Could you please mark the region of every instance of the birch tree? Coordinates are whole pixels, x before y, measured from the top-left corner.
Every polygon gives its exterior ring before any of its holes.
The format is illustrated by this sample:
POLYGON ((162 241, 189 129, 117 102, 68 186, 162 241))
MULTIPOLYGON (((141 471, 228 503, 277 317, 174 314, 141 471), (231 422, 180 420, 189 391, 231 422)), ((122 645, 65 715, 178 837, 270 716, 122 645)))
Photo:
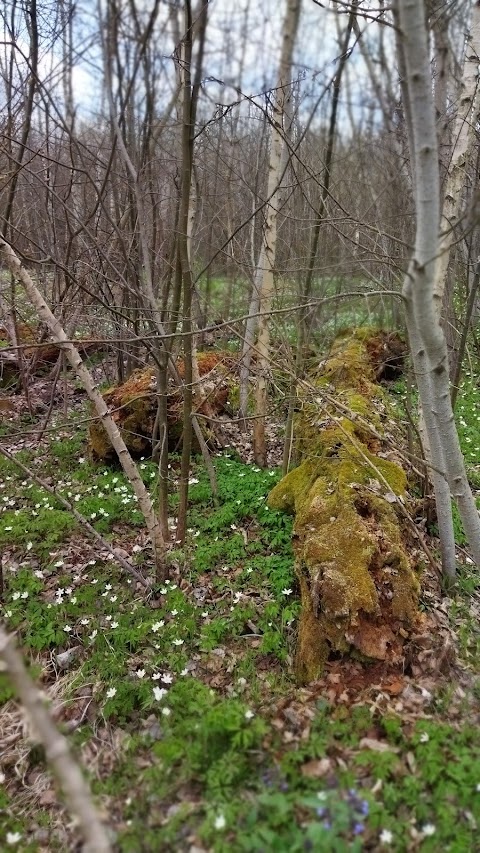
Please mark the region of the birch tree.
POLYGON ((258 301, 259 311, 257 341, 257 351, 258 373, 255 394, 255 416, 253 436, 253 448, 256 463, 262 467, 266 465, 265 421, 268 395, 268 378, 270 367, 270 340, 269 319, 275 287, 275 265, 279 203, 279 188, 282 172, 282 151, 284 143, 283 123, 291 76, 292 57, 300 14, 301 0, 288 0, 283 25, 281 51, 278 76, 275 90, 272 94, 271 137, 268 171, 267 198, 261 250, 255 276, 255 282, 261 279, 258 289, 258 301))
POLYGON ((56 727, 48 710, 41 698, 40 693, 28 672, 14 639, 0 623, 0 661, 8 673, 16 692, 45 751, 46 758, 65 796, 70 811, 77 819, 85 842, 84 853, 111 853, 112 847, 106 827, 102 824, 94 805, 90 790, 81 769, 74 759, 67 740, 56 727))
POLYGON ((17 255, 8 243, 0 237, 0 255, 13 276, 21 283, 29 299, 36 309, 40 318, 48 328, 53 339, 64 353, 94 406, 135 494, 139 508, 143 514, 153 547, 158 580, 164 579, 166 571, 165 554, 165 545, 160 526, 149 494, 104 399, 76 348, 69 340, 59 320, 55 317, 26 268, 21 263, 17 255))
MULTIPOLYGON (((440 245, 440 180, 430 60, 426 27, 424 3, 417 0, 397 0, 396 9, 400 31, 399 48, 405 75, 402 97, 406 99, 405 112, 411 123, 409 138, 414 176, 414 193, 416 216, 416 233, 413 254, 404 282, 403 290, 409 339, 428 439, 435 466, 434 479, 439 525, 451 530, 451 503, 446 501, 445 487, 437 491, 441 481, 446 482, 457 505, 475 562, 480 566, 480 517, 468 482, 453 415, 450 396, 447 345, 436 306, 435 291, 437 261, 440 245)), ((448 575, 452 576, 455 566, 447 565, 448 575)))
POLYGON ((439 310, 443 303, 451 252, 456 226, 460 218, 463 193, 467 169, 477 138, 477 129, 480 105, 478 92, 480 53, 480 2, 475 0, 472 11, 472 19, 466 38, 466 46, 463 71, 458 94, 458 104, 453 133, 453 148, 447 173, 441 221, 441 235, 436 273, 435 296, 439 310))

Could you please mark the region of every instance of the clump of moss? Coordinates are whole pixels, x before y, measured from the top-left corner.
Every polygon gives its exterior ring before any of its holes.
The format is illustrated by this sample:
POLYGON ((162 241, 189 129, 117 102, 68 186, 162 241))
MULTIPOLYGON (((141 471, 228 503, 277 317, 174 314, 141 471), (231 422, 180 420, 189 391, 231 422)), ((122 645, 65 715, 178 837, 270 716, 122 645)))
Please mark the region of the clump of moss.
MULTIPOLYGON (((152 437, 157 409, 157 397, 155 372, 151 367, 133 372, 126 382, 105 391, 103 395, 128 449, 135 455, 150 455, 152 448, 152 437)), ((197 353, 198 374, 202 379, 202 394, 195 402, 195 409, 207 418, 223 412, 228 400, 231 384, 228 373, 232 368, 232 358, 230 354, 209 351, 197 353)), ((183 429, 183 404, 182 391, 170 380, 168 389, 167 410, 169 445, 172 450, 176 449, 181 441, 183 429)), ((101 422, 95 421, 91 426, 89 432, 89 449, 93 458, 107 461, 115 458, 115 452, 101 422)), ((214 444, 214 432, 206 427, 204 438, 214 444)), ((176 364, 180 377, 184 377, 184 366, 181 360, 176 364)))
MULTIPOLYGON (((342 652, 353 650, 368 658, 395 661, 401 656, 404 640, 417 618, 419 583, 402 540, 401 527, 394 507, 396 498, 403 499, 406 487, 406 475, 399 465, 376 454, 353 418, 337 416, 334 407, 321 408, 317 402, 308 402, 298 414, 295 432, 303 461, 278 484, 269 495, 269 506, 295 514, 294 545, 302 602, 296 660, 296 673, 301 682, 309 681, 319 676, 331 651, 342 652)), ((347 399, 353 411, 365 416, 382 393, 372 380, 376 368, 368 358, 370 336, 364 332, 347 338, 343 335, 336 341, 317 381, 321 383, 327 377, 333 391, 347 399)), ((374 428, 382 429, 379 417, 374 428)))
MULTIPOLYGON (((156 408, 155 377, 153 369, 148 368, 133 372, 126 382, 105 391, 103 397, 108 406, 124 440, 130 452, 137 454, 149 454, 151 447, 151 438, 154 424, 156 408)), ((91 454, 95 458, 103 460, 114 459, 115 453, 102 423, 97 421, 90 426, 89 433, 89 446, 91 454)))

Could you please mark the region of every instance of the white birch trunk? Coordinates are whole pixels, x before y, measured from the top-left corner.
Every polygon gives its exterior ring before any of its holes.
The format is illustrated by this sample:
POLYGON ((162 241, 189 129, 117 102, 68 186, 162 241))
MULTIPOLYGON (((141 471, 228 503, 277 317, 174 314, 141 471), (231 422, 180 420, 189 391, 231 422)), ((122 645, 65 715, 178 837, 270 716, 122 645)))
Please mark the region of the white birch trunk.
POLYGON ((436 273, 435 291, 436 310, 441 311, 444 297, 451 250, 455 235, 453 231, 460 218, 462 195, 468 162, 477 140, 477 128, 479 117, 479 95, 478 91, 480 54, 480 2, 474 2, 471 25, 468 33, 463 72, 458 95, 459 104, 456 116, 453 134, 453 148, 447 174, 441 224, 442 236, 440 242, 436 273))
POLYGON ((83 386, 95 408, 137 498, 139 508, 144 516, 154 552, 158 576, 162 575, 162 567, 164 566, 165 546, 160 527, 150 497, 118 428, 109 411, 104 399, 75 346, 69 342, 63 327, 53 314, 31 277, 9 244, 0 237, 0 253, 12 274, 22 285, 28 297, 36 309, 40 318, 48 328, 54 341, 58 343, 83 386))
POLYGON ((267 407, 267 381, 270 369, 270 339, 269 322, 275 284, 275 266, 277 235, 277 224, 280 200, 278 191, 281 177, 284 137, 283 124, 285 108, 291 76, 291 69, 293 52, 300 14, 301 0, 288 0, 283 25, 281 52, 276 90, 272 95, 271 142, 268 170, 267 201, 265 212, 265 221, 259 267, 261 282, 258 292, 258 307, 259 311, 257 345, 258 371, 255 393, 255 416, 253 438, 254 455, 256 463, 262 467, 266 466, 265 420, 267 407))
POLYGON ((15 645, 14 639, 0 624, 0 659, 4 664, 17 694, 27 713, 34 730, 45 750, 46 759, 54 773, 65 796, 69 809, 78 820, 85 843, 85 853, 111 853, 112 848, 106 828, 102 824, 95 808, 89 788, 80 768, 71 754, 68 742, 56 727, 39 693, 26 668, 21 655, 15 645))
MULTIPOLYGON (((407 308, 407 323, 415 372, 419 383, 419 390, 430 447, 440 455, 440 468, 444 463, 451 493, 456 501, 475 562, 480 566, 480 518, 468 482, 453 415, 450 396, 447 347, 435 302, 436 260, 439 242, 440 192, 438 154, 429 53, 426 29, 424 4, 415 0, 398 0, 399 22, 401 27, 412 129, 413 149, 411 156, 415 163, 415 176, 416 238, 413 258, 406 276, 403 292, 407 308)), ((439 511, 447 511, 440 500, 439 511)))

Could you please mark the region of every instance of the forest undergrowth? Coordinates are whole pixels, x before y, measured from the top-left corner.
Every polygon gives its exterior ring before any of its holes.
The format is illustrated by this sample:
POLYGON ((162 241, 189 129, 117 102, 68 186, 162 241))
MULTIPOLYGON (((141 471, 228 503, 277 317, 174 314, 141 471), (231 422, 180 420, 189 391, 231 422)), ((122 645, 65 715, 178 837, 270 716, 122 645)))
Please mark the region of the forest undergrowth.
MULTIPOLYGON (((16 632, 59 725, 67 733, 87 773, 102 815, 111 826, 118 851, 244 851, 477 850, 480 815, 480 594, 457 520, 459 582, 448 598, 427 568, 422 583, 422 607, 444 640, 445 654, 439 659, 428 632, 418 637, 404 671, 358 661, 331 660, 321 681, 299 689, 291 675, 299 602, 291 545, 291 519, 267 507, 266 496, 280 477, 280 469, 260 470, 232 447, 215 458, 220 504, 213 506, 207 474, 198 460, 192 469, 188 536, 185 546, 171 549, 169 581, 147 589, 120 569, 107 551, 102 552, 57 501, 5 459, 0 462, 1 546, 4 584, 2 614, 9 629, 16 632)), ((86 454, 86 435, 56 412, 56 427, 40 448, 14 435, 19 425, 4 421, 2 442, 42 479, 54 486, 146 576, 152 574, 151 555, 132 491, 119 468, 91 464, 86 454)), ((27 852, 75 850, 76 831, 58 800, 42 751, 29 732, 5 676, 0 673, 0 848, 27 852)), ((465 380, 457 407, 459 431, 472 485, 480 490, 478 447, 480 414, 473 378, 465 380)), ((139 463, 140 474, 155 496, 157 467, 146 458, 139 463)), ((171 457, 171 523, 175 527, 178 458, 171 457)), ((400 409, 404 387, 397 385, 393 396, 400 409)))

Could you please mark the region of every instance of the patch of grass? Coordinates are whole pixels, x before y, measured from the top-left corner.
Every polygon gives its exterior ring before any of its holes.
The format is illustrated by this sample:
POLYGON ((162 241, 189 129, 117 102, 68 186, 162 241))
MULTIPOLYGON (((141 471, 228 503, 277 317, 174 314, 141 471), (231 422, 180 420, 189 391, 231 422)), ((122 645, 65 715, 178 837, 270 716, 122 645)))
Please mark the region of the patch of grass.
MULTIPOLYGON (((381 850, 475 850, 480 809, 480 736, 473 725, 453 726, 437 718, 448 712, 451 696, 443 695, 428 709, 431 719, 409 724, 393 713, 383 717, 369 706, 335 706, 294 693, 287 664, 293 651, 299 606, 291 542, 292 519, 266 508, 266 496, 280 476, 226 456, 215 459, 219 488, 219 506, 213 504, 206 472, 200 464, 192 474, 189 534, 184 548, 171 552, 172 566, 181 569, 181 580, 171 580, 145 594, 109 560, 79 558, 72 544, 73 520, 43 490, 25 481, 10 464, 0 462, 1 543, 15 558, 5 563, 6 589, 3 615, 9 628, 16 630, 26 651, 50 656, 75 648, 77 657, 63 700, 72 711, 88 685, 96 716, 72 736, 76 747, 86 746, 91 738, 118 736, 118 746, 109 752, 108 768, 92 782, 96 794, 113 808, 120 852, 188 849, 195 844, 213 851, 340 851, 381 850), (299 712, 304 729, 286 739, 282 732, 284 695, 306 704, 299 712), (303 773, 304 764, 328 758, 330 768, 318 780, 303 773), (363 737, 378 739, 388 751, 379 752, 359 746, 363 737)), ((54 476, 59 489, 107 536, 122 536, 122 544, 148 573, 148 556, 132 549, 136 525, 143 524, 130 488, 121 471, 91 465, 82 455, 83 446, 78 436, 71 440, 54 442, 53 456, 36 466, 42 476, 54 476)), ((474 572, 464 572, 452 612, 463 648, 472 665, 478 665, 479 635, 470 601, 478 586, 474 572)), ((17 820, 9 801, 7 827, 22 832, 22 851, 39 848, 28 839, 29 820, 17 820)), ((150 461, 140 459, 140 474, 155 495, 157 468, 150 461)), ((12 697, 5 679, 0 682, 0 703, 12 697)), ((172 514, 177 510, 177 495, 169 500, 172 514)), ((171 477, 175 481, 176 461, 172 459, 171 477)), ((80 528, 76 527, 74 543, 78 548, 80 528)))

